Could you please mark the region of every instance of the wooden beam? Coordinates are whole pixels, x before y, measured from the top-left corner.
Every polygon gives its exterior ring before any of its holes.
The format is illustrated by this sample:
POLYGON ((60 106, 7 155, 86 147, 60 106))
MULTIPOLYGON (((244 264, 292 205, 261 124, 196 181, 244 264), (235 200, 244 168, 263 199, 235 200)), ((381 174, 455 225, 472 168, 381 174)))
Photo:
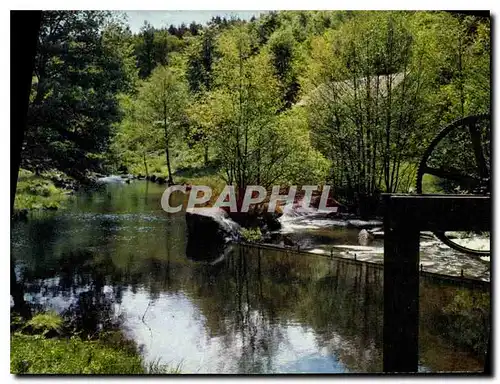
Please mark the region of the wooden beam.
MULTIPOLYGON (((491 199, 487 196, 453 195, 399 195, 383 194, 384 212, 384 313, 383 342, 383 372, 418 372, 419 290, 419 251, 420 231, 429 230, 478 230, 489 231, 491 227, 491 199)), ((489 370, 488 363, 485 371, 489 370)))
POLYGON ((458 195, 387 195, 383 195, 391 198, 384 198, 385 204, 389 204, 391 212, 390 219, 391 221, 390 226, 393 228, 403 225, 407 225, 407 216, 411 214, 413 222, 412 224, 421 231, 432 230, 458 231, 462 230, 471 231, 475 230, 482 231, 489 231, 491 228, 491 202, 490 197, 486 196, 458 195))

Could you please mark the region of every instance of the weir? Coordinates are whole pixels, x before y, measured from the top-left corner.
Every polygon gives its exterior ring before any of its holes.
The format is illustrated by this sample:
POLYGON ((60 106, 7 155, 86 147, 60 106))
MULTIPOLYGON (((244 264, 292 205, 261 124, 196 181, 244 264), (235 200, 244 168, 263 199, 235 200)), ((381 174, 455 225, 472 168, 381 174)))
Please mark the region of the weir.
MULTIPOLYGON (((299 247, 291 247, 285 248, 271 244, 259 243, 249 243, 242 241, 238 242, 238 246, 271 250, 276 250, 284 252, 288 254, 297 254, 312 256, 318 256, 328 258, 337 262, 348 264, 355 264, 361 266, 368 266, 371 268, 384 270, 384 266, 383 264, 371 261, 360 260, 355 258, 349 258, 335 254, 336 253, 319 253, 308 250, 304 250, 299 247)), ((463 276, 455 276, 439 273, 426 271, 420 268, 419 275, 421 280, 436 281, 434 282, 445 283, 456 286, 460 286, 487 292, 490 292, 491 288, 491 283, 488 281, 465 277, 463 276)))

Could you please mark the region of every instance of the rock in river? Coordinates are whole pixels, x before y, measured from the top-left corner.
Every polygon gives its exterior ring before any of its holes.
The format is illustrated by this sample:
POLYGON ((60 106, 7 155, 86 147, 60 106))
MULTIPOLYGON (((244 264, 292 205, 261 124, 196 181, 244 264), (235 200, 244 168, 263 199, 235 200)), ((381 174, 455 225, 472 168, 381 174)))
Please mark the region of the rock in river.
POLYGON ((217 208, 198 208, 195 210, 186 212, 186 221, 188 233, 188 237, 186 253, 189 258, 195 260, 209 260, 218 258, 223 252, 227 244, 233 241, 238 241, 240 238, 240 226, 229 218, 228 214, 224 210, 217 208))

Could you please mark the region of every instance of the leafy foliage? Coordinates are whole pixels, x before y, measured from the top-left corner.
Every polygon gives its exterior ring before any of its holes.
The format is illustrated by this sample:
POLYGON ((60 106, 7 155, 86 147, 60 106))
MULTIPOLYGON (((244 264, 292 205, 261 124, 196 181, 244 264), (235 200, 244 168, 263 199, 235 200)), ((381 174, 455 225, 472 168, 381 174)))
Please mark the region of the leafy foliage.
MULTIPOLYGON (((44 14, 34 77, 23 167, 33 170, 56 168, 80 179, 90 170, 131 170, 145 174, 167 175, 171 183, 178 168, 197 167, 200 157, 206 167, 216 164, 225 181, 242 189, 249 184, 332 183, 339 197, 353 201, 362 196, 375 196, 381 191, 409 191, 412 175, 424 149, 441 126, 461 116, 490 111, 490 23, 487 19, 447 12, 371 11, 289 11, 269 12, 249 21, 215 17, 205 27, 195 23, 158 29, 146 22, 138 34, 132 34, 118 13, 95 11, 51 11, 44 14)), ((456 164, 470 164, 470 156, 462 150, 456 164)), ((440 161, 451 160, 445 155, 440 161)))
POLYGON ((244 240, 248 242, 260 242, 262 239, 262 234, 259 227, 256 228, 242 228, 241 230, 241 234, 244 240))
POLYGON ((31 327, 35 330, 44 332, 53 331, 60 332, 63 324, 63 319, 54 312, 47 312, 45 313, 40 313, 36 315, 27 322, 27 325, 31 327))
POLYGON ((127 90, 132 81, 134 69, 130 65, 129 57, 131 51, 125 40, 127 33, 119 20, 112 19, 110 13, 98 11, 48 11, 42 13, 42 21, 36 58, 31 99, 28 116, 28 127, 23 159, 25 168, 38 170, 55 167, 81 179, 87 170, 99 168, 99 160, 107 149, 111 136, 111 124, 120 120, 116 95, 122 91, 127 90))
POLYGON ((149 81, 144 83, 139 90, 138 97, 139 106, 138 117, 139 124, 146 124, 149 129, 150 140, 161 141, 153 139, 156 137, 162 137, 166 155, 166 161, 168 169, 168 178, 170 183, 173 184, 173 176, 170 164, 170 146, 172 141, 182 128, 185 117, 184 111, 187 95, 187 89, 185 83, 178 73, 172 69, 167 67, 158 67, 153 72, 149 81))
MULTIPOLYGON (((458 78, 464 78, 464 73, 451 72, 451 85, 442 85, 438 75, 451 63, 456 63, 453 50, 457 48, 456 35, 448 33, 450 27, 458 36, 463 25, 452 15, 443 13, 407 12, 363 12, 343 23, 339 27, 312 39, 307 71, 302 80, 303 86, 307 91, 301 103, 308 111, 315 144, 332 162, 331 180, 340 192, 364 194, 372 194, 379 190, 392 192, 400 190, 400 168, 403 163, 417 163, 428 142, 437 131, 441 121, 447 122, 450 115, 457 116, 457 100, 445 107, 437 101, 460 94, 455 84, 458 78)), ((486 85, 489 72, 480 62, 468 61, 469 70, 481 66, 484 79, 478 83, 486 85)), ((489 100, 485 97, 475 111, 488 109, 489 100)), ((461 90, 475 99, 481 92, 461 90)))

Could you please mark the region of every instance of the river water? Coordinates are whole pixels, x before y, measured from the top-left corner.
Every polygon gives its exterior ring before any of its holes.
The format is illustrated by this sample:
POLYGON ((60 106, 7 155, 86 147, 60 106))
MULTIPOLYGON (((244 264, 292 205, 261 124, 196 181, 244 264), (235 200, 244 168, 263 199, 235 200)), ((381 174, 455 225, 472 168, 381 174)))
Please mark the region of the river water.
MULTIPOLYGON (((186 255, 187 234, 184 213, 168 214, 161 209, 160 199, 165 187, 143 181, 127 184, 106 184, 92 191, 80 192, 69 202, 66 210, 33 213, 26 222, 14 221, 11 232, 12 254, 16 262, 16 276, 24 287, 26 301, 35 309, 52 309, 70 318, 74 325, 91 333, 111 324, 118 325, 139 345, 147 361, 165 363, 179 368, 186 373, 306 373, 380 372, 382 367, 383 271, 380 267, 330 259, 321 255, 295 254, 287 251, 232 245, 216 260, 205 260, 202 249, 186 255)), ((483 310, 489 306, 489 293, 452 285, 448 282, 422 279, 421 285, 419 355, 420 371, 482 371, 487 318, 483 310)), ((345 229, 321 228, 321 234, 314 233, 311 250, 333 245, 340 247, 338 252, 347 252, 342 246, 353 246, 355 233, 345 229), (327 240, 318 242, 318 236, 327 240)), ((298 232, 285 225, 284 232, 298 232)), ((427 257, 438 266, 427 251, 427 257)))

